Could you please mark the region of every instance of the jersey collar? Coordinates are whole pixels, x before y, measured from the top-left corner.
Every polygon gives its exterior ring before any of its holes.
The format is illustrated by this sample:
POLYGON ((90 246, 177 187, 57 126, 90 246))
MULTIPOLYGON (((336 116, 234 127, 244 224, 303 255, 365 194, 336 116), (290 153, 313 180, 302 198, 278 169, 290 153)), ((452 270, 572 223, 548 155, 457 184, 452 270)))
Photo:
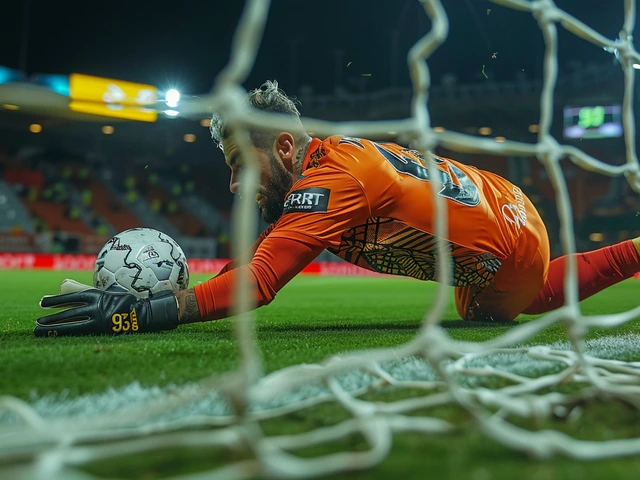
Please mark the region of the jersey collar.
POLYGON ((310 165, 313 160, 317 160, 322 157, 326 155, 322 146, 322 141, 318 138, 312 138, 310 143, 305 157, 303 161, 301 171, 304 172, 310 165))

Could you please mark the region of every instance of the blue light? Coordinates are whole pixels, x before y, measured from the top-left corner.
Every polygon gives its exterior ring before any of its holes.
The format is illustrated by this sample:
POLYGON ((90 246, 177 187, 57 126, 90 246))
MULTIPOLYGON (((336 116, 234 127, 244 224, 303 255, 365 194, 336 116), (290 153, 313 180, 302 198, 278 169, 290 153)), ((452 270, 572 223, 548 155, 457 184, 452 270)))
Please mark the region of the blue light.
POLYGON ((3 84, 12 82, 22 80, 24 77, 23 73, 19 71, 10 69, 6 67, 0 66, 0 84, 3 84))
POLYGON ((52 90, 60 95, 69 96, 70 92, 69 77, 64 75, 48 74, 36 74, 29 79, 34 83, 35 83, 47 86, 52 90))

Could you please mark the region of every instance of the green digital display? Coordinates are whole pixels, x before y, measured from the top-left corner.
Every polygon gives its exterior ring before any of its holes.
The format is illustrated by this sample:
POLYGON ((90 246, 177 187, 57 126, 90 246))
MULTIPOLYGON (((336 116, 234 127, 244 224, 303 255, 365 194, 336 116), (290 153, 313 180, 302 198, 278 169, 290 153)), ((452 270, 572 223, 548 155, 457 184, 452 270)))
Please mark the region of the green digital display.
POLYGON ((583 128, 599 127, 604 123, 605 119, 605 108, 602 106, 595 106, 593 107, 584 107, 579 110, 578 117, 578 125, 583 128))
POLYGON ((576 139, 590 139, 599 138, 620 137, 623 133, 623 127, 621 121, 621 109, 620 105, 591 105, 587 106, 572 106, 564 108, 564 134, 565 138, 576 139))

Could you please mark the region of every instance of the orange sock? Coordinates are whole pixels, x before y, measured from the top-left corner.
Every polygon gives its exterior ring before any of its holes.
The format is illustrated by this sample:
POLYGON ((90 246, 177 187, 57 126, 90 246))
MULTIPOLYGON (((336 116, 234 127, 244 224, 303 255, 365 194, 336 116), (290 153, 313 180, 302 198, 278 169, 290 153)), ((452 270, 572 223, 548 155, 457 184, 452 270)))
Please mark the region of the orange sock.
MULTIPOLYGON (((640 258, 632 239, 624 242, 589 252, 576 254, 578 273, 579 301, 585 299, 606 288, 632 276, 640 270, 640 258)), ((531 314, 538 314, 550 311, 561 307, 565 302, 564 287, 565 264, 567 255, 554 260, 550 263, 547 280, 537 297, 522 313, 531 314)))

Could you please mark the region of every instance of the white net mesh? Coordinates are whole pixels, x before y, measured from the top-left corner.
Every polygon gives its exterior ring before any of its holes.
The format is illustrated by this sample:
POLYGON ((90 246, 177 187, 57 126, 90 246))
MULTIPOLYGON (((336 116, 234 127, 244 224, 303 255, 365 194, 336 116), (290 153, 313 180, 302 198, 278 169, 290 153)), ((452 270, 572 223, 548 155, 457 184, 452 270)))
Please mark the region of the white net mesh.
MULTIPOLYGON (((434 416, 408 416, 416 411, 455 403, 470 413, 483 433, 510 448, 544 458, 559 453, 573 458, 590 459, 640 454, 640 437, 602 442, 579 440, 553 430, 529 431, 505 420, 512 414, 527 418, 546 418, 566 412, 579 403, 599 396, 640 406, 640 363, 601 359, 588 353, 585 335, 590 328, 618 326, 640 316, 640 308, 612 315, 584 316, 579 310, 575 261, 568 261, 565 281, 566 305, 537 320, 517 326, 484 344, 452 340, 439 324, 448 299, 449 258, 441 241, 438 269, 442 283, 420 331, 411 342, 392 349, 357 351, 327 360, 321 364, 292 366, 263 377, 260 353, 254 341, 250 293, 242 281, 237 293, 237 332, 242 360, 238 371, 212 377, 170 394, 151 395, 140 404, 88 417, 73 414, 73 409, 47 419, 32 406, 13 397, 0 397, 0 413, 15 420, 0 427, 0 464, 4 469, 3 478, 86 478, 73 467, 123 455, 180 447, 242 446, 251 452, 248 459, 188 478, 301 478, 372 466, 382 461, 389 453, 396 432, 436 434, 453 430, 453 424, 434 416), (263 434, 259 422, 330 401, 335 402, 352 415, 347 421, 298 434, 271 436, 263 434), (553 362, 560 367, 553 372, 533 378, 488 366, 478 367, 478 360, 501 354, 553 362), (362 436, 370 447, 366 451, 338 453, 312 458, 294 456, 297 449, 338 441, 354 433, 362 436), (555 323, 565 325, 571 348, 517 347, 555 323), (383 387, 423 390, 423 395, 389 402, 363 400, 361 395, 383 387), (404 379, 390 373, 390 362, 410 362, 414 359, 426 359, 432 373, 404 379), (214 397, 226 408, 216 412, 206 408, 181 415, 182 408, 214 397), (472 377, 507 379, 508 386, 494 389, 479 387, 472 377), (367 379, 351 389, 345 379, 352 371, 367 379), (566 394, 548 389, 561 383, 576 386, 566 394), (293 401, 281 400, 291 391, 293 401)), ((565 253, 574 253, 574 237, 568 190, 558 162, 565 157, 583 168, 610 176, 625 175, 634 190, 640 191, 633 111, 634 65, 640 61, 631 38, 636 13, 634 0, 624 0, 625 16, 619 39, 609 40, 560 9, 550 0, 492 0, 495 4, 532 13, 539 24, 546 45, 538 140, 535 144, 506 141, 502 143, 451 132, 435 133, 431 128, 427 106, 430 78, 426 60, 447 38, 448 20, 440 0, 423 0, 424 9, 432 22, 432 30, 418 41, 409 52, 408 60, 414 91, 410 118, 399 121, 334 123, 304 118, 305 127, 319 136, 341 133, 366 137, 397 130, 425 152, 439 145, 454 151, 537 157, 545 166, 556 192, 562 228, 561 235, 565 253), (610 166, 573 147, 560 145, 550 134, 557 69, 557 24, 581 38, 616 55, 625 74, 623 116, 626 165, 610 166)), ((194 111, 221 112, 235 127, 239 150, 249 153, 247 127, 279 123, 287 129, 287 122, 272 115, 247 111, 243 106, 244 91, 239 87, 249 73, 257 54, 270 3, 265 0, 248 1, 234 39, 229 65, 218 77, 211 95, 191 107, 194 111)), ((257 226, 251 222, 258 172, 250 161, 236 218, 237 255, 246 250, 257 226)), ((446 238, 447 218, 443 213, 437 217, 436 236, 446 238)), ((439 212, 444 212, 442 196, 432 195, 439 212)))

